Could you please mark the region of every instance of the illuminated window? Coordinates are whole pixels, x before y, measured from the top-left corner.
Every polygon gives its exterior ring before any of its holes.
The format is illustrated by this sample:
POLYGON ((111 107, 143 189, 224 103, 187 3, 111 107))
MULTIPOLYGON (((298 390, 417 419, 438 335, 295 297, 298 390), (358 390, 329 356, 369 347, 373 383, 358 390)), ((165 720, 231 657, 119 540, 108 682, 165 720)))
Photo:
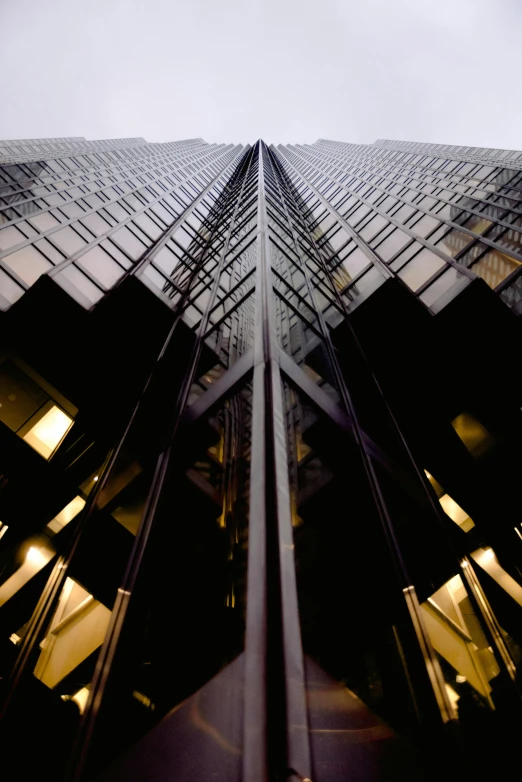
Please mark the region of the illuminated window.
POLYGON ((468 413, 463 413, 451 421, 455 431, 466 447, 473 456, 479 456, 491 446, 493 441, 492 437, 485 427, 472 415, 468 413))
POLYGON ((53 405, 44 415, 30 430, 23 438, 24 440, 43 456, 48 459, 52 454, 63 438, 71 426, 73 422, 71 418, 57 406, 53 405))
POLYGON ((500 564, 494 552, 491 548, 480 548, 470 553, 473 560, 502 588, 522 607, 522 588, 500 564))
POLYGON ((41 540, 34 538, 26 549, 24 559, 20 566, 0 587, 0 607, 8 600, 52 559, 54 552, 50 547, 42 544, 41 540))
POLYGON ((56 534, 73 519, 75 518, 85 505, 85 500, 78 495, 55 516, 48 524, 46 528, 46 531, 52 534, 56 534))
MULTIPOLYGON (((41 646, 41 653, 34 669, 34 675, 50 688, 54 687, 80 665, 90 655, 101 646, 108 626, 111 614, 110 610, 98 601, 78 583, 67 577, 48 633, 41 646)), ((79 708, 86 694, 77 692, 75 697, 79 696, 79 708)))
MULTIPOLYGON (((88 687, 83 687, 74 694, 74 695, 70 697, 70 700, 76 703, 79 709, 81 715, 84 713, 87 703, 90 691, 88 687)), ((62 696, 62 700, 69 700, 68 696, 62 696)))
POLYGON ((460 576, 456 575, 450 579, 427 599, 422 605, 424 621, 432 643, 441 660, 445 662, 443 670, 447 685, 452 689, 448 694, 454 710, 459 708, 460 695, 470 686, 493 708, 493 704, 490 697, 491 687, 490 682, 499 674, 499 668, 493 652, 470 603, 466 588, 460 576))
POLYGON ((468 515, 455 501, 451 496, 446 493, 440 483, 435 479, 433 475, 426 470, 423 470, 435 491, 438 499, 445 513, 466 533, 476 525, 468 515))
POLYGON ((439 501, 446 514, 465 532, 467 532, 472 529, 475 525, 471 518, 467 514, 448 494, 445 494, 440 497, 439 501))

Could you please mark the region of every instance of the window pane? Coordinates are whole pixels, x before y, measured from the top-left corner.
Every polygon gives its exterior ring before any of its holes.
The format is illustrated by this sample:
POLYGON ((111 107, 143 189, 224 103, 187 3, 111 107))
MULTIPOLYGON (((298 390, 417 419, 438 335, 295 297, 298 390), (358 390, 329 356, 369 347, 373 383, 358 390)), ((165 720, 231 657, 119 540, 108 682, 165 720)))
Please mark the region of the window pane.
POLYGON ((165 246, 153 259, 154 264, 167 274, 169 275, 172 273, 179 262, 177 257, 165 246))
POLYGON ((434 218, 428 215, 424 215, 420 220, 413 225, 410 225, 412 231, 422 238, 424 238, 431 232, 440 225, 440 222, 434 218))
POLYGON ((476 263, 471 267, 471 271, 484 280, 492 289, 498 285, 510 274, 516 269, 522 266, 522 263, 498 251, 491 250, 476 263))
POLYGON ((73 265, 69 265, 62 270, 54 278, 57 283, 62 285, 63 287, 74 295, 74 289, 75 288, 92 303, 96 303, 103 295, 103 292, 92 282, 77 268, 73 265), (73 288, 71 292, 71 283, 73 288))
POLYGON ((4 258, 3 262, 7 265, 25 282, 30 286, 44 273, 53 268, 52 264, 48 261, 35 249, 30 245, 4 258))
MULTIPOLYGON (((20 286, 10 277, 6 273, 0 269, 0 298, 4 298, 7 302, 11 304, 17 301, 24 293, 24 289, 20 286)), ((6 306, 5 305, 2 301, 2 306, 6 306)))
POLYGON ((104 250, 98 247, 94 247, 84 255, 79 258, 77 262, 79 266, 83 267, 99 280, 102 285, 107 289, 113 286, 124 274, 124 270, 113 260, 106 254, 104 250))
POLYGON ((399 275, 410 288, 415 291, 435 273, 439 269, 445 265, 444 261, 429 250, 425 248, 400 271, 399 275))
POLYGON ((371 262, 358 246, 342 263, 352 279, 354 277, 371 262))
POLYGON ((68 226, 52 234, 50 238, 56 244, 69 255, 71 255, 85 246, 85 242, 72 228, 68 226))
POLYGON ((411 237, 399 229, 397 228, 394 232, 385 239, 381 244, 376 247, 376 251, 381 258, 386 261, 390 260, 395 254, 411 240, 411 237))
POLYGON ((146 246, 139 241, 128 229, 127 227, 123 227, 111 236, 111 240, 115 243, 133 259, 136 260, 145 252, 146 246))
POLYGON ((440 250, 453 257, 466 247, 473 239, 465 234, 457 230, 453 230, 443 238, 437 245, 440 250))
POLYGON ((448 266, 447 270, 430 285, 420 296, 421 300, 428 306, 430 306, 439 298, 459 282, 467 279, 464 274, 459 273, 453 266, 448 266))
POLYGON ((0 250, 7 250, 16 245, 26 240, 26 237, 14 226, 9 226, 0 231, 0 250))
POLYGON ((22 438, 45 458, 49 458, 61 441, 71 426, 73 422, 71 418, 57 406, 53 406, 31 429, 31 430, 22 438))

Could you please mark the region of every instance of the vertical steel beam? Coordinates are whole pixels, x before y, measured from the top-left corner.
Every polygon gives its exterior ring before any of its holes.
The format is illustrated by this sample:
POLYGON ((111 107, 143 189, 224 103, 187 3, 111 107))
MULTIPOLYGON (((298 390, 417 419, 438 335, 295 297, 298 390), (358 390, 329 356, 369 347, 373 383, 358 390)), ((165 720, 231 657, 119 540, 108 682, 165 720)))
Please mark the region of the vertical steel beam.
POLYGON ((303 779, 311 776, 303 659, 297 598, 283 395, 275 323, 265 196, 264 168, 267 160, 267 147, 260 141, 259 155, 256 302, 256 321, 254 355, 254 381, 247 607, 244 782, 259 782, 296 770, 303 779))

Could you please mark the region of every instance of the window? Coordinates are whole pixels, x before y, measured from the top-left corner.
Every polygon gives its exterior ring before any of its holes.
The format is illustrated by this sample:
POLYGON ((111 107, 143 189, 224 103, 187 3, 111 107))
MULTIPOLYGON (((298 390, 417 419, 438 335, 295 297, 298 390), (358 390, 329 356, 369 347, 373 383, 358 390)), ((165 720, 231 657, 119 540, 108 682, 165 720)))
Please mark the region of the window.
POLYGON ((115 243, 134 260, 136 260, 146 251, 146 246, 139 241, 127 227, 123 227, 111 236, 111 240, 115 243))
POLYGON ((484 280, 492 289, 498 285, 510 274, 522 265, 521 262, 506 255, 498 251, 490 250, 476 263, 471 267, 471 271, 484 280))
POLYGON ((54 687, 74 670, 102 644, 110 619, 111 611, 98 601, 77 582, 68 577, 66 581, 48 634, 41 646, 42 650, 33 674, 50 688, 54 687))
POLYGON ((473 241, 471 237, 455 229, 454 229, 444 237, 437 245, 441 250, 452 257, 454 257, 472 241, 473 241))
POLYGON ((343 261, 343 265, 346 270, 352 279, 367 266, 371 263, 370 259, 363 252, 359 247, 356 247, 354 251, 343 261))
POLYGON ((472 414, 465 412, 453 419, 451 423, 456 433, 471 454, 476 457, 485 452, 493 444, 493 437, 483 425, 472 414))
POLYGON ((97 302, 103 295, 102 291, 75 266, 71 264, 59 272, 53 279, 66 290, 84 306, 87 307, 97 302))
POLYGON ((44 212, 40 214, 31 217, 30 222, 41 232, 47 231, 59 225, 59 221, 52 215, 48 212, 44 212))
POLYGON ((67 414, 56 405, 52 405, 22 438, 45 458, 50 458, 72 425, 73 421, 67 414))
POLYGON ((80 237, 78 233, 68 226, 52 234, 51 239, 56 244, 69 255, 71 255, 85 246, 85 241, 80 237))
POLYGON ((411 240, 411 237, 399 229, 397 228, 394 232, 389 235, 381 244, 376 246, 376 251, 383 260, 388 261, 411 240))
POLYGON ((0 269, 0 307, 4 309, 19 299, 24 294, 24 289, 20 286, 8 275, 0 269))
POLYGON ((7 250, 16 245, 26 240, 26 237, 14 226, 9 226, 0 231, 0 250, 7 250))
POLYGON ((121 266, 108 256, 104 250, 96 246, 78 259, 77 264, 89 272, 102 284, 105 289, 109 289, 123 276, 124 270, 121 266))
POLYGON ((445 261, 434 254, 426 248, 425 248, 404 267, 398 273, 411 290, 415 291, 439 270, 445 265, 445 261))
POLYGON ((3 262, 7 265, 27 284, 31 285, 43 274, 53 267, 35 248, 28 246, 4 258, 3 262))
POLYGON ((449 266, 420 296, 421 300, 428 306, 432 305, 443 295, 453 288, 455 288, 455 293, 461 290, 462 285, 466 282, 468 278, 464 274, 460 273, 453 266, 449 266))
POLYGON ((77 495, 48 523, 45 529, 46 533, 52 536, 59 532, 78 515, 85 505, 85 500, 79 495, 77 495))
POLYGON ((438 499, 444 511, 452 521, 458 525, 464 532, 470 531, 475 525, 474 523, 465 511, 447 494, 444 494, 438 499))
POLYGON ((423 238, 424 238, 436 228, 440 225, 440 222, 434 218, 428 215, 424 215, 419 221, 414 224, 409 226, 414 233, 423 238))

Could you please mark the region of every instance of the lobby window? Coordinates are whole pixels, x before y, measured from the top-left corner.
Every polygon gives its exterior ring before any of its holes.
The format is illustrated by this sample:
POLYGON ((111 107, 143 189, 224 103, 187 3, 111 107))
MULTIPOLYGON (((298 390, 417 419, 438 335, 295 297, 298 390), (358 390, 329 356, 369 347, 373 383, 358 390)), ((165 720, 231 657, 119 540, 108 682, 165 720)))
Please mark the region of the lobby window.
POLYGON ((464 444, 473 457, 477 457, 481 455, 493 445, 493 437, 483 425, 471 413, 465 412, 453 419, 451 423, 456 433, 464 444))
POLYGON ((475 525, 472 520, 466 512, 450 495, 446 493, 440 483, 436 480, 432 474, 425 470, 426 475, 436 494, 440 504, 447 516, 465 532, 469 532, 475 525))
POLYGON ((454 575, 422 604, 424 621, 432 643, 436 651, 446 683, 446 688, 449 699, 459 718, 462 712, 467 717, 470 706, 480 709, 480 705, 494 708, 491 696, 493 680, 499 675, 500 671, 495 655, 475 613, 464 583, 459 575, 454 575))
POLYGON ((29 431, 22 438, 45 458, 49 459, 63 439, 73 423, 72 419, 62 410, 56 405, 52 404, 48 407, 46 404, 43 415, 37 415, 31 419, 29 431))
POLYGON ((59 446, 72 425, 76 410, 41 379, 36 376, 32 377, 13 360, 7 359, 0 363, 0 421, 16 433, 42 456, 49 460, 59 446))

